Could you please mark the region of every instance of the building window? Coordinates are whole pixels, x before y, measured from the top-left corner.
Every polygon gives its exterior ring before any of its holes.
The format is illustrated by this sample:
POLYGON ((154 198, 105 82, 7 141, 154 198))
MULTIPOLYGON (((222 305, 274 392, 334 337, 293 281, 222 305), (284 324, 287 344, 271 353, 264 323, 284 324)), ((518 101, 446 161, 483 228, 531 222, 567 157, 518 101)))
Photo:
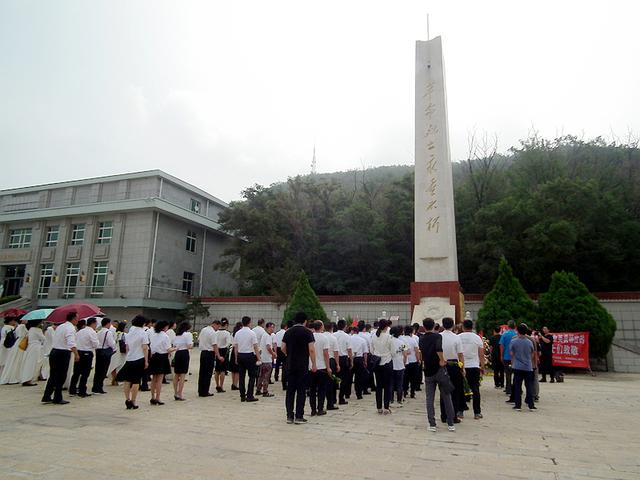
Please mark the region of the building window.
POLYGON ((47 247, 53 247, 57 246, 59 235, 59 226, 49 226, 47 228, 44 246, 47 247))
POLYGON ((183 274, 183 279, 182 288, 183 292, 190 296, 192 295, 194 273, 185 271, 183 274))
POLYGON ((66 298, 71 298, 75 296, 76 292, 76 288, 78 284, 80 271, 80 263, 67 263, 65 270, 65 277, 63 295, 66 298))
POLYGON ((196 249, 196 233, 192 231, 189 230, 187 233, 186 245, 186 249, 187 251, 195 253, 196 249))
POLYGON ((85 231, 85 224, 74 224, 72 227, 71 241, 71 245, 75 245, 79 246, 83 245, 84 241, 85 231))
POLYGON ((191 199, 190 208, 191 211, 199 214, 201 210, 201 203, 198 201, 194 199, 191 199))
POLYGON ((38 287, 37 294, 38 298, 47 298, 52 281, 53 275, 53 264, 41 264, 40 274, 38 287))
POLYGON ((21 229, 10 230, 9 237, 8 248, 26 248, 30 247, 31 242, 32 230, 31 228, 27 228, 21 229))
POLYGON ((108 262, 95 262, 94 264, 92 280, 91 291, 91 295, 102 295, 104 292, 104 288, 106 284, 107 279, 108 267, 108 262))
POLYGON ((113 224, 110 220, 106 222, 100 222, 99 224, 97 240, 96 244, 110 244, 113 236, 113 224))

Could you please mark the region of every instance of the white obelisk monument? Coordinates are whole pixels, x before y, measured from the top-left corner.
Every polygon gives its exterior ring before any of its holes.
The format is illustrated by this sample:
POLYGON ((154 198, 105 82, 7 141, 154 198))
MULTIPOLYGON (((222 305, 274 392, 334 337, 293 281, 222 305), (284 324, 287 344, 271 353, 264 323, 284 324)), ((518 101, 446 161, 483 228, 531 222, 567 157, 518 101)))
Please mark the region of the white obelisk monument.
POLYGON ((430 41, 416 41, 415 125, 415 281, 411 286, 411 297, 413 309, 413 322, 421 323, 422 319, 428 316, 438 320, 445 316, 450 316, 460 321, 462 303, 458 278, 457 254, 452 173, 449 144, 445 81, 441 38, 437 37, 430 41))

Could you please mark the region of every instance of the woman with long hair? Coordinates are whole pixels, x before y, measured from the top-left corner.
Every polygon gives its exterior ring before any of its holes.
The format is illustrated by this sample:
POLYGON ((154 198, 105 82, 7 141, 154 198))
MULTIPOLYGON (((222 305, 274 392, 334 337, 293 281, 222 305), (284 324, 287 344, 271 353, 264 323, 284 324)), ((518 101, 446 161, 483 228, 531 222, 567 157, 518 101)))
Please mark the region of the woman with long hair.
POLYGON ((173 344, 176 350, 174 360, 174 376, 173 380, 174 392, 174 399, 177 401, 184 401, 183 391, 185 380, 185 376, 188 372, 189 368, 190 358, 189 350, 193 348, 193 336, 191 332, 191 325, 188 321, 184 321, 179 324, 173 344))
POLYGON ((409 354, 408 349, 408 345, 399 337, 403 334, 404 330, 401 326, 394 326, 388 331, 393 338, 393 342, 394 348, 392 354, 393 373, 392 384, 392 398, 391 402, 393 403, 393 394, 396 393, 397 406, 399 407, 403 406, 404 382, 405 367, 407 362, 407 358, 409 354))
POLYGON ((391 414, 389 406, 390 404, 393 372, 392 357, 394 347, 393 340, 388 331, 390 324, 389 320, 381 319, 378 324, 378 328, 372 337, 371 348, 371 354, 378 358, 374 359, 376 364, 374 369, 376 389, 376 403, 378 414, 391 414))
POLYGON ((175 350, 172 346, 169 337, 166 333, 169 327, 169 322, 165 320, 160 320, 155 323, 153 330, 149 335, 151 356, 149 363, 148 374, 152 376, 150 385, 151 395, 150 403, 153 405, 165 405, 160 399, 160 394, 162 386, 162 382, 165 375, 171 372, 169 354, 175 350))
POLYGON ((132 320, 130 329, 124 337, 126 348, 126 361, 124 365, 117 375, 116 380, 124 382, 124 386, 125 404, 127 409, 137 409, 136 399, 143 374, 148 367, 149 341, 148 336, 144 328, 146 319, 143 315, 138 315, 132 320))
MULTIPOLYGON (((232 383, 231 390, 239 390, 239 367, 237 362, 235 356, 233 349, 233 345, 230 345, 229 365, 229 369, 232 375, 232 383)), ((236 333, 243 328, 242 323, 237 321, 233 330, 232 336, 235 337, 236 333)))

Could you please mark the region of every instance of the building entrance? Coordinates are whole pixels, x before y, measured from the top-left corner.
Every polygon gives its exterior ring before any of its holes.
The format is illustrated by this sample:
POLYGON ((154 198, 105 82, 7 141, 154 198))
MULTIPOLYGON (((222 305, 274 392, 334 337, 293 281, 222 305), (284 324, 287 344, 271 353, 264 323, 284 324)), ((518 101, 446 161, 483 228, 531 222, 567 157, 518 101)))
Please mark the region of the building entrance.
POLYGON ((24 282, 25 272, 25 265, 8 265, 2 267, 3 273, 3 296, 20 295, 20 290, 24 282))

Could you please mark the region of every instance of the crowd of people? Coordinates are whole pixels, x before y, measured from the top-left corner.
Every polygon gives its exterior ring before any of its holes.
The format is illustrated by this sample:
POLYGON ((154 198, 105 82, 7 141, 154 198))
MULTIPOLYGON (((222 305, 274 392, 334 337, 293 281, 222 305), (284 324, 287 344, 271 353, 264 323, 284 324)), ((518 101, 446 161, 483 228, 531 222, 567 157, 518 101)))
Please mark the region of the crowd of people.
MULTIPOLYGON (((308 403, 311 416, 321 416, 348 404, 354 394, 357 401, 374 393, 376 411, 386 416, 425 387, 428 430, 437 431, 435 400, 436 386, 440 393, 440 419, 452 432, 463 419, 470 401, 474 420, 482 419, 480 384, 488 364, 483 339, 473 331, 474 323, 468 318, 456 326, 452 318, 444 318, 441 325, 428 318, 420 325, 400 326, 382 318, 371 326, 362 321, 350 326, 345 320, 328 323, 307 318, 305 312, 300 312, 276 333, 274 323, 261 320, 254 328, 251 318, 246 316, 230 332, 228 319, 214 320, 198 334, 199 362, 197 392, 200 397, 212 397, 212 380, 217 393, 225 393, 225 379, 231 373, 231 390, 238 391, 241 402, 253 402, 274 396, 269 390, 274 378, 285 392, 286 422, 300 424, 306 423, 305 412, 308 403)), ((184 388, 195 340, 189 321, 178 323, 136 316, 126 330, 126 324, 101 317, 80 319, 71 311, 63 324, 50 326, 42 333, 42 320, 21 322, 17 319, 6 319, 0 335, 0 384, 21 384, 26 387, 35 385, 38 380, 47 380, 42 403, 66 404, 62 390, 80 398, 105 394, 104 382, 110 378, 112 385, 122 384, 126 409, 137 410, 139 391, 150 391, 152 407, 164 405, 161 394, 164 385, 172 382, 174 401, 185 401, 184 388), (90 391, 88 384, 92 369, 94 373, 90 391)), ((554 380, 551 356, 553 338, 545 327, 541 335, 530 332, 526 325, 510 321, 504 334, 498 328, 489 340, 495 387, 504 388, 514 409, 522 410, 523 382, 526 390, 524 401, 530 410, 536 410, 539 381, 554 380), (538 364, 543 376, 538 380, 538 364)))

